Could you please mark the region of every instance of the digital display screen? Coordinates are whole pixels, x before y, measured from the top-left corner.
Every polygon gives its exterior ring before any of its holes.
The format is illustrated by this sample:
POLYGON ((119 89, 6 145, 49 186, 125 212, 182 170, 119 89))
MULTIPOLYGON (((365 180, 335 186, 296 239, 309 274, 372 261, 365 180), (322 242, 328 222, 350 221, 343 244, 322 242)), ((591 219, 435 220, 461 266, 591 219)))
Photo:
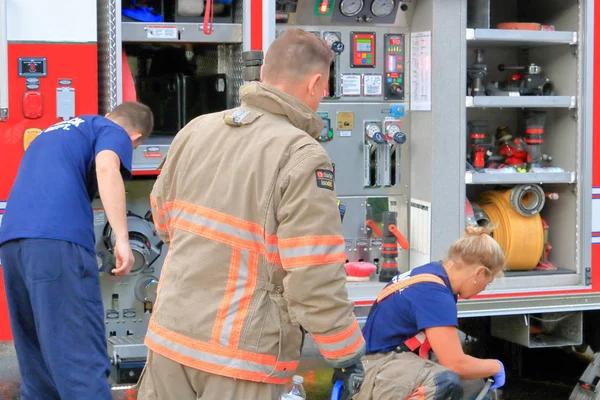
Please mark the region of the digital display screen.
POLYGON ((356 51, 359 52, 371 52, 372 46, 371 41, 357 41, 356 47, 356 51))
POLYGON ((385 72, 396 72, 396 62, 395 55, 392 54, 387 56, 387 65, 386 67, 387 71, 385 72))
POLYGON ((401 45, 401 39, 398 37, 393 38, 395 37, 391 38, 390 39, 389 43, 392 45, 401 45))

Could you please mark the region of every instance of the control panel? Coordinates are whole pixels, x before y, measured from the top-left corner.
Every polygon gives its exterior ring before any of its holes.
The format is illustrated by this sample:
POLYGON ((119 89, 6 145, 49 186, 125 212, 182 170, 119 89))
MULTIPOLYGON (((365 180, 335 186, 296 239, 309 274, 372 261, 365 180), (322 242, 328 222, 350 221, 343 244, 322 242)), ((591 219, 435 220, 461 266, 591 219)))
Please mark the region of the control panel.
POLYGON ((352 54, 352 60, 351 67, 356 68, 375 67, 376 63, 376 55, 375 51, 376 45, 375 33, 361 33, 351 32, 352 54))
POLYGON ((319 112, 318 114, 319 114, 322 119, 324 123, 323 128, 321 134, 317 137, 317 141, 321 142, 325 142, 329 141, 333 139, 333 132, 331 128, 331 121, 329 117, 328 119, 328 114, 319 112))
POLYGON ((404 35, 398 34, 384 34, 384 71, 385 75, 384 84, 384 99, 394 99, 403 100, 405 92, 404 90, 405 84, 404 80, 405 74, 405 46, 404 35))
MULTIPOLYGON (((369 26, 348 17, 348 24, 320 25, 299 25, 295 27, 307 30, 324 40, 334 53, 329 73, 329 81, 318 110, 319 115, 323 121, 323 129, 316 138, 328 153, 335 168, 335 184, 347 255, 349 262, 369 261, 377 265, 377 278, 371 276, 370 280, 388 278, 379 270, 390 267, 391 261, 384 261, 383 241, 393 239, 386 236, 384 215, 396 214, 396 225, 402 234, 407 234, 410 175, 410 110, 407 100, 409 92, 405 80, 409 77, 410 55, 406 54, 409 29, 399 26, 369 26)), ((368 18, 375 14, 381 15, 388 12, 389 2, 365 0, 362 12, 352 7, 360 8, 361 2, 343 1, 344 12, 359 17, 366 13, 368 18)), ((399 272, 408 268, 408 251, 401 251, 396 258, 399 272)), ((341 3, 337 1, 334 8, 339 9, 341 3)))

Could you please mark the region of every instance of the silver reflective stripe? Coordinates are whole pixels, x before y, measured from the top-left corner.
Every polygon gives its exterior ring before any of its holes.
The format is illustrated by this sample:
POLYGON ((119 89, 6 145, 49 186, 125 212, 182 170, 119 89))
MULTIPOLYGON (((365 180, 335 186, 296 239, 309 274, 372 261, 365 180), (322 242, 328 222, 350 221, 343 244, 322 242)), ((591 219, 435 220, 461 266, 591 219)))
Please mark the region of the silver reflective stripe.
POLYGON ((277 244, 273 244, 265 243, 265 245, 267 253, 278 253, 279 251, 278 245, 277 244))
POLYGON ((178 218, 209 229, 214 230, 239 239, 251 242, 263 244, 264 246, 264 240, 262 235, 235 227, 212 219, 197 215, 175 208, 169 212, 171 217, 178 218))
POLYGON ((318 343, 319 349, 325 352, 336 352, 344 349, 354 344, 359 338, 361 334, 360 329, 356 328, 352 335, 346 339, 342 341, 334 343, 328 344, 324 344, 318 343))
POLYGON ((181 355, 201 362, 223 367, 263 374, 276 378, 287 378, 293 375, 294 370, 284 371, 274 371, 274 366, 267 365, 228 357, 205 352, 175 343, 162 337, 149 329, 147 333, 147 338, 160 346, 181 355))
POLYGON ((153 217, 159 224, 167 226, 166 225, 166 218, 161 217, 159 214, 155 209, 154 212, 152 214, 153 217))
POLYGON ((238 271, 238 277, 235 286, 234 294, 229 305, 221 333, 220 338, 220 344, 224 346, 228 346, 231 337, 231 333, 236 315, 246 286, 248 275, 248 263, 249 255, 248 251, 242 250, 241 251, 240 263, 238 271))
POLYGON ((342 244, 332 245, 328 245, 306 246, 290 248, 282 249, 280 251, 281 258, 284 259, 299 257, 319 255, 327 255, 332 254, 345 253, 345 245, 343 242, 342 244))

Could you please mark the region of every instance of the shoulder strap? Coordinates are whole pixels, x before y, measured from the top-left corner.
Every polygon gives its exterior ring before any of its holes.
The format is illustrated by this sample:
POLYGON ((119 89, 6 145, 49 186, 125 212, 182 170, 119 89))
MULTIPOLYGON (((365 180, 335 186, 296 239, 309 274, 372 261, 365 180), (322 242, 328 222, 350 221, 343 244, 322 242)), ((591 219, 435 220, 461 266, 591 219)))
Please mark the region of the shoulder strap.
POLYGON ((431 274, 420 274, 404 279, 390 285, 386 287, 381 291, 377 297, 377 301, 378 303, 390 295, 405 288, 417 283, 426 282, 436 283, 445 286, 444 281, 439 277, 435 275, 431 274))

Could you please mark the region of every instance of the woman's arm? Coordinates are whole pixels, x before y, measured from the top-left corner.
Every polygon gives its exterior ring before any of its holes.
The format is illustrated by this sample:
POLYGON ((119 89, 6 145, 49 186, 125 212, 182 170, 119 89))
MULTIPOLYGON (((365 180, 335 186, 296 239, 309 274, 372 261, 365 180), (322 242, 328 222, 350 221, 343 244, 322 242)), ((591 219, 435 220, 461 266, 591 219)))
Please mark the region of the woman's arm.
POLYGON ((468 380, 490 377, 499 372, 502 367, 498 361, 491 359, 480 359, 466 355, 463 351, 461 343, 459 339, 457 328, 452 326, 445 326, 443 327, 434 327, 425 329, 425 333, 432 348, 441 365, 455 372, 461 379, 468 380))

